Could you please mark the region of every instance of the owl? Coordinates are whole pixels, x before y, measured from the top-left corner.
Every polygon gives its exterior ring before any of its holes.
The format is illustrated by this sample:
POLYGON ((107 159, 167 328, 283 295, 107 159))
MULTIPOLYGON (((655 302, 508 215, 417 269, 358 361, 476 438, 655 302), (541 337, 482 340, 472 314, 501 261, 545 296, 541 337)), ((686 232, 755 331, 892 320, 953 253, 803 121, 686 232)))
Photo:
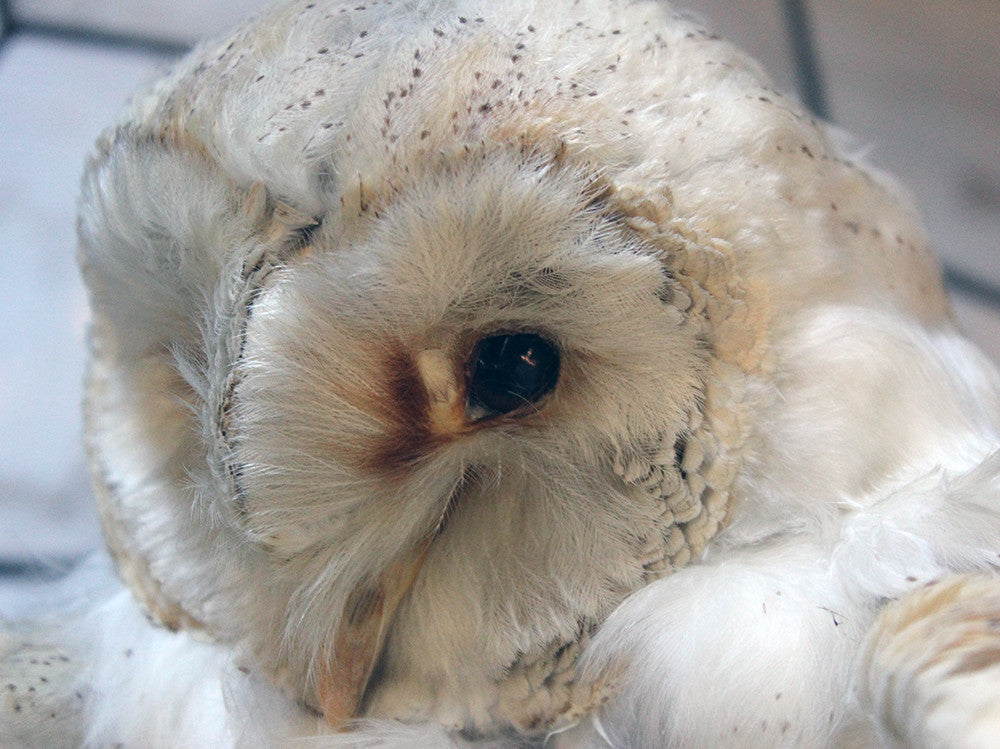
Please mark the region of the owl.
POLYGON ((78 253, 92 308, 85 410, 87 456, 116 582, 95 563, 90 600, 46 622, 6 627, 0 646, 4 746, 349 746, 648 747, 995 746, 1000 736, 1000 376, 958 331, 920 222, 890 178, 854 164, 824 127, 776 90, 745 55, 659 2, 644 0, 291 1, 250 20, 230 38, 201 46, 135 101, 98 143, 83 175, 78 253))

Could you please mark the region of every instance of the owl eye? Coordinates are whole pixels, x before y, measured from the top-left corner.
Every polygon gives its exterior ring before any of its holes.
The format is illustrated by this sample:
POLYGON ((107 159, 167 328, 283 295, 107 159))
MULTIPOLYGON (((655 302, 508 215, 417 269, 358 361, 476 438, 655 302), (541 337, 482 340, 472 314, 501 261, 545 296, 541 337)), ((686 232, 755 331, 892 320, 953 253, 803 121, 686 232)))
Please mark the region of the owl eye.
POLYGON ((493 415, 509 413, 534 402, 552 390, 558 379, 560 364, 559 352, 553 344, 537 334, 519 333, 497 335, 484 338, 478 343, 470 364, 468 376, 468 390, 471 403, 484 408, 493 415))

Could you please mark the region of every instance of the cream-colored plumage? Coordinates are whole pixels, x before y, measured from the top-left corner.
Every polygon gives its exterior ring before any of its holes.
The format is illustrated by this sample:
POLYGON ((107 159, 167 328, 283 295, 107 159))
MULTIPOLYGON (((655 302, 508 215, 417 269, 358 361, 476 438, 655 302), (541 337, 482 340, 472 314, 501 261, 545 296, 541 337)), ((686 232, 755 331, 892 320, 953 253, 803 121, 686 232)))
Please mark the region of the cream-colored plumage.
MULTIPOLYGON (((923 586, 953 574, 995 569, 1000 545, 998 374, 956 331, 921 227, 887 179, 855 166, 798 106, 771 89, 743 54, 655 2, 288 2, 251 21, 228 40, 199 49, 131 107, 88 164, 81 203, 80 258, 94 313, 86 403, 88 448, 107 542, 128 590, 41 639, 84 657, 76 690, 85 745, 282 745, 302 735, 330 745, 546 742, 561 746, 809 746, 889 741, 958 746, 973 727, 986 737, 1000 726, 944 668, 902 681, 914 667, 893 633, 921 631, 877 615, 887 599, 903 598, 885 617, 937 615, 957 598, 923 586), (514 384, 509 348, 539 376, 514 384), (957 709, 926 708, 939 694, 957 709)), ((936 638, 934 666, 954 657, 999 696, 995 634, 969 645, 936 638)), ((46 723, 42 706, 36 735, 67 738, 67 721, 46 723)), ((998 587, 990 577, 949 578, 938 585, 998 587)), ((957 616, 987 626, 999 612, 988 606, 957 616)), ((24 661, 8 655, 3 667, 21 675, 24 661)))

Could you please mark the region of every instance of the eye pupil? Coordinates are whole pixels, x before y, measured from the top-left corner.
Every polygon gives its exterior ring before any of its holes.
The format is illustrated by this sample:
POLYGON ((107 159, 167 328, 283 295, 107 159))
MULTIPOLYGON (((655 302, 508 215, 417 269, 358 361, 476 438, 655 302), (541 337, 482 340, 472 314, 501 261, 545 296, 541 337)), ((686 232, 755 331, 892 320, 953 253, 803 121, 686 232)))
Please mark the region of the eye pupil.
POLYGON ((559 352, 553 344, 538 335, 525 333, 490 336, 481 340, 477 347, 471 363, 468 388, 471 402, 497 414, 509 413, 527 404, 535 402, 555 387, 559 372, 559 352))

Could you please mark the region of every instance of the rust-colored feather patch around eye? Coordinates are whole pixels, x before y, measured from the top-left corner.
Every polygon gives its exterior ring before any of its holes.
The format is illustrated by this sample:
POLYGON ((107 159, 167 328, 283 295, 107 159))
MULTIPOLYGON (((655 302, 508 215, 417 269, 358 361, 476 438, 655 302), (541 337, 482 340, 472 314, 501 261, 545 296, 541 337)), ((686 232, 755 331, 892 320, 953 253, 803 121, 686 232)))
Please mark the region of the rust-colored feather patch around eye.
POLYGON ((393 476, 405 471, 435 449, 455 439, 467 429, 464 414, 464 386, 460 378, 454 375, 449 387, 436 381, 447 377, 447 370, 451 365, 441 351, 423 351, 416 353, 401 345, 393 348, 385 358, 381 369, 382 381, 386 383, 384 399, 380 399, 376 406, 388 430, 375 446, 365 467, 381 474, 393 476))

